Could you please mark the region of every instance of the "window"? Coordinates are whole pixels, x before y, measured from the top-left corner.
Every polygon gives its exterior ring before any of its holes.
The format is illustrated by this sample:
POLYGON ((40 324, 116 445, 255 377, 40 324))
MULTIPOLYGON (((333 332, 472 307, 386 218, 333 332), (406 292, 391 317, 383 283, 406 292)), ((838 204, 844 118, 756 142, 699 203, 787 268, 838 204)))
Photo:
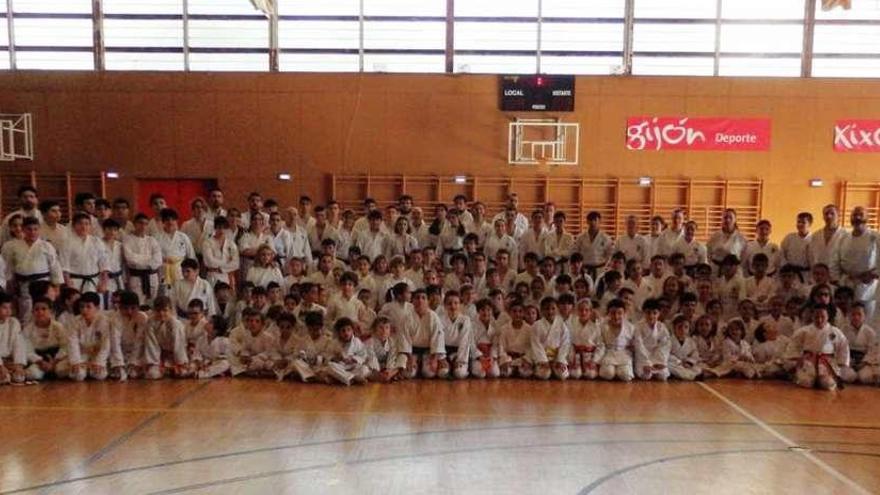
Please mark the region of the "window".
POLYGON ((825 12, 819 8, 816 13, 816 22, 814 34, 812 75, 819 77, 880 77, 880 2, 873 0, 854 1, 851 10, 837 9, 825 12))
POLYGON ((359 53, 360 45, 360 11, 359 0, 323 0, 319 2, 292 0, 278 0, 279 16, 279 69, 283 71, 312 71, 345 72, 358 71, 360 67, 359 53))
POLYGON ((6 7, 4 2, 0 7, 0 33, 0 70, 6 70, 10 68, 10 58, 8 49, 9 43, 6 7))
POLYGON ((268 71, 269 25, 268 20, 264 14, 254 9, 250 2, 238 0, 188 0, 189 34, 190 51, 189 58, 191 70, 250 71, 268 71))
POLYGON ((90 0, 14 0, 13 5, 14 43, 16 50, 16 64, 19 69, 38 69, 89 70, 94 68, 92 6, 90 0))
POLYGON ((179 0, 103 0, 104 15, 105 65, 108 70, 184 70, 183 38, 183 2, 179 0))
POLYGON ((364 10, 363 45, 365 53, 363 67, 365 71, 384 72, 443 72, 445 68, 446 16, 446 0, 365 0, 363 6, 364 10))
POLYGON ((701 0, 645 0, 635 2, 633 36, 633 74, 706 75, 713 75, 714 69, 717 6, 716 2, 701 0))

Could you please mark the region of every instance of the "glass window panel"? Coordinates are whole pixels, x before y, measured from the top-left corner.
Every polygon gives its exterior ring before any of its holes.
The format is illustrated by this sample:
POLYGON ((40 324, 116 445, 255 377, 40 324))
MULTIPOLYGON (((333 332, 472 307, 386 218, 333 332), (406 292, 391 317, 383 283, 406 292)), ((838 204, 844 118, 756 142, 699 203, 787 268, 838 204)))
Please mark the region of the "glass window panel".
POLYGON ((22 69, 41 69, 64 70, 94 70, 94 58, 91 51, 77 52, 28 51, 16 51, 16 60, 17 68, 22 69))
POLYGON ((856 0, 852 2, 851 10, 845 10, 840 8, 836 8, 829 11, 822 10, 821 5, 821 1, 817 2, 816 19, 823 20, 828 19, 847 20, 870 19, 880 19, 880 3, 876 0, 856 0))
POLYGON ((541 60, 541 73, 552 74, 572 74, 605 75, 616 73, 622 70, 622 57, 591 57, 569 56, 550 56, 542 55, 541 60))
POLYGON ((454 60, 455 72, 462 73, 485 73, 508 74, 531 74, 536 72, 536 57, 526 56, 471 55, 456 55, 454 60))
POLYGON ((538 13, 538 0, 460 0, 455 3, 455 16, 503 17, 537 17, 538 13))
POLYGON ((712 76, 714 72, 714 57, 648 57, 635 55, 633 58, 633 74, 638 75, 685 75, 712 76))
POLYGON ((812 74, 815 77, 848 77, 871 78, 880 77, 880 59, 831 58, 823 58, 818 56, 813 59, 812 74))
POLYGON ((103 12, 106 14, 182 14, 183 4, 182 0, 103 0, 103 12))
POLYGON ((10 63, 9 52, 6 50, 2 50, 0 53, 0 69, 5 70, 10 69, 10 63))
POLYGON ((364 15, 371 16, 446 16, 446 0, 364 0, 364 15))
POLYGON ((243 21, 189 20, 189 42, 192 47, 218 47, 233 48, 239 47, 260 48, 268 48, 268 21, 243 21))
POLYGON ((624 10, 625 0, 543 0, 542 5, 542 17, 561 17, 574 18, 578 17, 611 18, 624 18, 624 10))
POLYGON ((91 19, 15 19, 14 29, 15 45, 20 46, 92 46, 93 42, 93 25, 91 19))
POLYGON ((360 11, 359 0, 276 0, 278 3, 279 15, 349 15, 358 16, 360 11))
POLYGON ((445 41, 446 27, 444 22, 400 22, 378 21, 366 21, 364 25, 364 47, 368 48, 441 49, 445 49, 445 41))
POLYGON ((357 72, 359 68, 358 54, 301 54, 281 53, 279 60, 279 67, 281 71, 324 72, 357 72))
POLYGON ((105 46, 110 47, 181 47, 183 43, 183 20, 174 20, 104 19, 104 26, 105 46))
POLYGON ((268 54, 214 53, 190 53, 190 69, 194 71, 267 71, 269 65, 268 54))
POLYGON ((180 71, 184 69, 184 58, 183 53, 150 53, 128 52, 118 52, 108 51, 105 55, 105 64, 107 70, 157 70, 180 71))
POLYGON ((445 55, 418 55, 396 54, 364 54, 364 70, 367 72, 399 72, 422 73, 439 73, 445 70, 445 55))
POLYGON ((814 53, 880 53, 880 26, 840 25, 816 25, 814 35, 814 53))
POLYGON ((455 22, 455 49, 493 50, 537 50, 537 24, 531 23, 455 22))
POLYGON ((635 51, 664 52, 715 52, 715 27, 712 23, 707 25, 699 24, 646 24, 637 22, 634 26, 633 42, 635 51))
POLYGON ((804 19, 805 7, 804 0, 723 0, 722 5, 722 18, 727 19, 804 19))
POLYGON ((542 50, 596 51, 621 51, 623 47, 623 24, 587 23, 558 23, 544 22, 542 26, 542 50))
POLYGON ((637 0, 635 4, 634 14, 636 18, 682 18, 691 19, 710 18, 714 19, 716 16, 716 2, 712 0, 637 0))
POLYGON ((800 58, 766 58, 744 57, 722 57, 719 62, 719 75, 724 76, 761 76, 784 77, 799 77, 801 73, 801 62, 800 58))
POLYGON ((279 21, 279 47, 284 48, 355 48, 359 48, 359 23, 351 21, 279 21))
POLYGON ((803 25, 782 25, 748 24, 738 25, 723 25, 721 31, 721 52, 779 53, 801 53, 803 40, 803 25))
POLYGON ((79 13, 92 14, 92 4, 91 0, 14 0, 13 5, 13 12, 30 13, 79 13))
POLYGON ((188 14, 195 14, 247 15, 256 15, 265 16, 262 12, 256 9, 250 1, 244 0, 188 0, 188 14))

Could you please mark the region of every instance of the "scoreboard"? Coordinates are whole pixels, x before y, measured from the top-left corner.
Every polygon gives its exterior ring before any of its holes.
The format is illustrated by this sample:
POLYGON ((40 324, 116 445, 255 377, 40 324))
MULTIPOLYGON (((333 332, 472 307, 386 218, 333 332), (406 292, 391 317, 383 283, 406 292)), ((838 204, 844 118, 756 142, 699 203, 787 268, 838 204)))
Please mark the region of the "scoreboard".
POLYGON ((545 75, 507 75, 500 77, 500 109, 507 112, 524 111, 546 111, 569 112, 574 111, 574 92, 575 76, 545 75))

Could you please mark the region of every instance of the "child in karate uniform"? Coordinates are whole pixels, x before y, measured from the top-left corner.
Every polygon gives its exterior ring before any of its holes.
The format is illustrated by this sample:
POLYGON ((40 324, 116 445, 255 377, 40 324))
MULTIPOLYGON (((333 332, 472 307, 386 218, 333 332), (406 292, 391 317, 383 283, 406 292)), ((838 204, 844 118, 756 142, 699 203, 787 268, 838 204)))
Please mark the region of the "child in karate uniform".
POLYGON ((599 376, 607 381, 616 379, 627 382, 632 381, 634 377, 633 366, 633 351, 635 330, 631 322, 625 318, 626 310, 626 304, 621 299, 615 299, 608 302, 605 320, 602 325, 602 336, 605 352, 600 363, 599 376))
POLYGON ((858 372, 860 383, 867 385, 876 385, 880 384, 880 338, 875 337, 875 340, 868 346, 867 351, 862 361, 862 365, 858 372))
POLYGON ((19 321, 12 316, 12 296, 0 291, 0 385, 14 383, 24 383, 26 376, 25 370, 26 360, 26 346, 19 321))
POLYGON ((442 322, 436 313, 430 309, 427 292, 420 288, 412 294, 412 314, 404 320, 403 328, 396 328, 396 338, 399 352, 407 357, 407 366, 404 374, 409 378, 415 378, 418 373, 425 378, 433 378, 437 377, 441 361, 445 361, 445 348, 442 322))
MULTIPOLYGON (((275 320, 279 331, 279 336, 276 349, 272 351, 273 368, 278 381, 282 381, 293 372, 302 382, 306 383, 314 377, 315 373, 305 359, 308 335, 297 331, 297 319, 293 313, 284 312, 275 320)), ((324 321, 321 320, 321 327, 324 321)))
POLYGON ((572 350, 569 360, 569 368, 572 378, 577 379, 583 378, 588 379, 596 379, 598 375, 599 363, 604 352, 604 347, 599 326, 594 319, 591 299, 581 299, 577 305, 577 314, 571 319, 572 323, 570 327, 571 332, 572 350))
POLYGON ((673 334, 670 340, 670 351, 668 363, 668 367, 670 372, 673 377, 683 380, 692 381, 698 379, 702 373, 702 367, 699 350, 696 343, 690 334, 691 324, 690 320, 684 315, 678 315, 673 320, 673 334))
POLYGON ((735 375, 750 379, 754 378, 757 373, 757 368, 751 351, 751 347, 745 338, 745 323, 739 318, 733 318, 728 322, 724 332, 725 338, 721 344, 721 351, 722 361, 718 366, 705 370, 718 378, 730 375, 735 375))
POLYGON ((557 301, 551 297, 546 297, 541 300, 541 318, 532 325, 530 347, 528 358, 534 369, 534 377, 544 380, 551 378, 551 374, 561 381, 569 378, 568 361, 571 343, 570 330, 558 315, 557 301))
POLYGON ((125 367, 121 370, 120 379, 122 379, 122 372, 128 378, 136 379, 144 377, 145 370, 144 349, 146 331, 149 321, 148 315, 140 310, 140 300, 138 294, 132 291, 124 291, 119 294, 119 308, 110 315, 112 336, 110 344, 118 347, 117 351, 111 353, 111 369, 115 369, 121 366, 125 367))
POLYGON ((190 367, 190 371, 194 373, 196 368, 193 358, 195 355, 197 342, 203 338, 205 334, 205 328, 208 322, 205 316, 204 309, 204 305, 200 299, 193 299, 188 305, 186 315, 186 319, 183 323, 186 337, 186 344, 190 367))
POLYGON ((231 368, 227 357, 229 352, 229 338, 227 337, 228 327, 224 318, 214 315, 206 324, 194 347, 192 359, 198 380, 224 376, 231 368))
POLYGON ((643 305, 642 310, 644 318, 636 327, 635 342, 635 364, 638 376, 641 380, 648 380, 655 379, 663 381, 667 380, 669 376, 668 363, 671 345, 669 332, 664 323, 659 321, 660 313, 660 302, 656 299, 647 299, 643 305))
POLYGON ((58 359, 62 357, 61 350, 65 343, 65 328, 53 318, 52 303, 48 298, 34 298, 33 303, 33 316, 30 322, 24 327, 23 334, 26 348, 28 365, 26 370, 27 380, 41 381, 47 376, 53 376, 58 359))
POLYGON ((202 300, 206 316, 212 316, 217 313, 216 304, 216 300, 214 296, 213 287, 208 281, 199 276, 199 264, 197 260, 193 259, 185 259, 180 264, 183 276, 182 279, 177 280, 171 285, 169 296, 173 302, 178 315, 181 317, 185 317, 187 313, 189 303, 196 299, 202 300))
POLYGON ((498 363, 498 347, 497 343, 498 333, 493 313, 494 308, 492 302, 488 299, 482 299, 476 302, 477 317, 473 322, 475 349, 473 350, 474 358, 471 364, 471 375, 477 378, 496 378, 500 376, 500 369, 498 363))
POLYGON ((280 287, 284 282, 284 277, 275 259, 275 253, 271 246, 263 244, 257 250, 254 263, 248 269, 245 280, 254 284, 255 287, 267 287, 272 282, 276 282, 280 287))
POLYGON ((100 310, 101 300, 98 294, 93 292, 88 292, 79 299, 80 314, 74 318, 67 335, 67 360, 57 363, 56 372, 60 377, 66 377, 76 381, 83 381, 87 376, 99 381, 108 378, 108 363, 111 351, 111 332, 109 319, 100 310))
POLYGON ((152 380, 160 379, 166 376, 171 376, 179 378, 187 376, 189 371, 188 367, 187 342, 184 326, 175 316, 171 300, 165 296, 159 296, 154 300, 153 313, 148 322, 145 330, 144 345, 144 355, 145 377, 152 380))
POLYGON ((391 337, 392 327, 390 320, 384 317, 378 317, 373 322, 370 333, 371 337, 367 344, 369 352, 368 365, 371 372, 370 379, 386 383, 404 378, 402 371, 406 368, 406 356, 398 352, 395 340, 391 337))
POLYGON ((785 353, 789 343, 789 338, 779 333, 777 325, 771 320, 764 320, 756 329, 754 333, 755 342, 752 346, 752 353, 755 360, 758 378, 784 378, 787 373, 784 367, 785 353))
POLYGON ((334 331, 334 345, 330 347, 330 353, 322 371, 326 382, 329 377, 347 386, 353 382, 360 384, 366 383, 371 372, 367 364, 369 353, 368 349, 359 338, 354 335, 355 323, 350 319, 343 317, 336 321, 333 327, 334 331))
POLYGON ((444 353, 445 359, 440 360, 437 375, 440 379, 448 376, 451 370, 453 378, 460 379, 468 378, 471 349, 474 345, 473 334, 473 329, 470 318, 462 313, 460 294, 456 291, 451 290, 446 293, 444 300, 445 312, 440 318, 443 331, 444 353))
POLYGON ((811 324, 797 330, 792 338, 793 343, 798 344, 802 349, 802 354, 795 373, 795 383, 801 387, 810 388, 816 387, 821 389, 833 390, 838 387, 837 381, 842 377, 842 373, 849 369, 850 359, 850 350, 845 336, 840 330, 829 323, 829 306, 820 303, 816 303, 811 307, 813 319, 811 324))
POLYGON ((506 377, 514 376, 528 378, 532 376, 533 369, 527 358, 531 343, 532 328, 524 319, 525 311, 521 298, 515 297, 508 306, 509 319, 500 327, 498 346, 498 359, 501 376, 506 377))
POLYGON ((230 332, 230 350, 229 359, 232 376, 243 374, 250 376, 261 376, 272 372, 274 365, 272 358, 272 351, 277 348, 277 339, 275 334, 266 330, 266 317, 259 311, 253 308, 246 308, 242 314, 242 323, 230 332))
MULTIPOLYGON (((865 323, 865 305, 859 302, 855 302, 851 307, 849 313, 849 320, 845 326, 841 329, 846 337, 850 348, 851 368, 854 372, 842 377, 847 383, 852 383, 861 375, 864 359, 870 348, 877 338, 875 330, 865 323)), ((869 383, 871 380, 871 373, 865 375, 869 383)))

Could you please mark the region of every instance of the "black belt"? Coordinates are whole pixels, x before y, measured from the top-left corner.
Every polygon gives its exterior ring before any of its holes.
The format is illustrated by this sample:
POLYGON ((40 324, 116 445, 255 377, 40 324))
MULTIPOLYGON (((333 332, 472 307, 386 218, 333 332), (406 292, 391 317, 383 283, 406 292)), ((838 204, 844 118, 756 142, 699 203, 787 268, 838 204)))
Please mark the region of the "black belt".
POLYGON ((117 279, 121 277, 123 273, 123 271, 121 270, 117 272, 108 272, 108 277, 112 279, 117 279))
POLYGON ((430 349, 427 347, 421 347, 413 346, 412 349, 412 353, 415 354, 429 354, 430 349))
POLYGON ((90 283, 93 287, 97 289, 97 284, 94 280, 99 277, 100 273, 90 275, 76 274, 70 273, 69 277, 73 279, 82 280, 83 282, 81 287, 85 287, 85 283, 90 283))
POLYGON ((45 279, 50 278, 50 272, 46 272, 42 273, 39 273, 24 275, 16 273, 15 276, 15 280, 19 283, 27 283, 41 280, 45 279))
POLYGON ((129 268, 129 274, 134 277, 138 277, 141 283, 142 292, 143 292, 146 298, 149 298, 151 293, 151 279, 150 281, 152 275, 158 275, 158 269, 139 269, 129 268))
POLYGON ((52 346, 42 349, 34 349, 34 352, 44 360, 49 360, 54 358, 58 354, 60 347, 58 346, 52 346))

